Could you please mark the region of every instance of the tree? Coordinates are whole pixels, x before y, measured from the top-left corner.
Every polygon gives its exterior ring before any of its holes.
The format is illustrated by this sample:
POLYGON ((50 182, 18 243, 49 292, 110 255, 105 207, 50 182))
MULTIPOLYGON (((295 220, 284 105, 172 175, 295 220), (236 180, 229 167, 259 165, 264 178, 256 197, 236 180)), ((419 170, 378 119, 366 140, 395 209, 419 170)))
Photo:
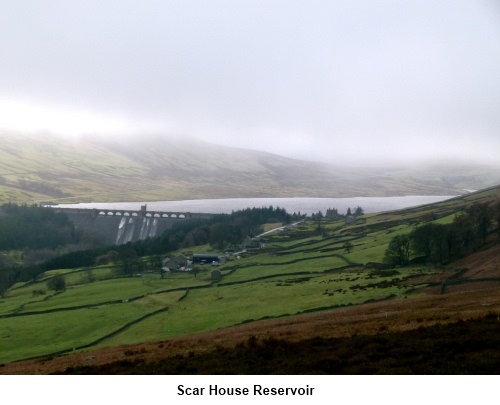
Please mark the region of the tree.
POLYGON ((350 253, 353 247, 353 244, 350 242, 348 241, 344 243, 343 248, 347 253, 350 253))
POLYGON ((200 267, 198 266, 192 266, 192 268, 191 272, 195 277, 196 278, 197 276, 201 271, 200 267))
POLYGON ((96 278, 92 269, 93 268, 88 267, 81 275, 81 279, 86 283, 91 283, 97 280, 96 279, 96 278))
POLYGON ((438 225, 430 223, 418 227, 413 231, 411 235, 412 243, 412 247, 414 251, 417 255, 422 255, 428 260, 434 260, 435 256, 437 242, 436 237, 439 232, 437 230, 438 225))
POLYGON ((346 216, 352 216, 351 209, 349 206, 346 214, 346 216))
POLYGON ((410 239, 409 235, 399 235, 392 238, 386 251, 384 257, 384 261, 392 266, 403 266, 409 263, 410 251, 410 239))
POLYGON ((62 291, 66 290, 66 281, 63 275, 57 275, 47 281, 46 285, 49 290, 62 291))
POLYGON ((341 217, 340 216, 338 213, 337 209, 333 208, 328 208, 326 211, 325 218, 329 219, 330 220, 337 220, 341 217))
POLYGON ((206 244, 208 242, 208 238, 206 232, 201 228, 197 228, 187 233, 182 243, 183 247, 188 247, 206 244))
POLYGON ((459 240, 459 255, 466 255, 473 251, 473 248, 475 244, 475 238, 473 226, 471 219, 467 214, 462 214, 457 216, 454 220, 453 225, 456 233, 459 240))
POLYGON ((5 291, 10 287, 10 284, 8 274, 6 271, 2 271, 1 267, 0 270, 0 297, 2 297, 3 299, 5 291))
POLYGON ((317 223, 317 232, 320 233, 321 233, 321 223, 323 218, 323 214, 320 210, 317 214, 313 214, 312 217, 317 223))
POLYGON ((356 216, 363 215, 364 213, 364 209, 362 207, 358 206, 357 206, 354 211, 354 216, 356 216))
POLYGON ((449 247, 453 245, 453 235, 449 233, 451 226, 447 225, 430 223, 417 228, 411 234, 412 246, 416 255, 423 255, 428 261, 442 263, 448 259, 449 255, 449 247))
POLYGON ((439 263, 446 263, 468 254, 480 248, 486 244, 490 235, 494 231, 495 213, 495 205, 487 203, 475 203, 469 208, 457 215, 451 224, 441 224, 429 223, 418 227, 411 234, 413 252, 424 257, 429 261, 439 263))
POLYGON ((139 260, 136 251, 131 247, 120 252, 118 262, 120 271, 123 275, 132 276, 133 274, 138 272, 140 266, 138 266, 139 260))
POLYGON ((11 281, 9 276, 11 272, 10 268, 14 266, 14 260, 10 257, 0 252, 0 297, 3 297, 4 293, 11 285, 11 281))
POLYGON ((493 206, 493 211, 496 222, 496 227, 497 235, 500 239, 500 199, 498 199, 493 206))
POLYGON ((469 208, 468 213, 472 221, 479 240, 481 241, 483 245, 485 244, 490 228, 492 224, 493 215, 493 211, 489 204, 485 203, 475 203, 469 208))
POLYGON ((49 208, 39 207, 35 205, 30 206, 26 205, 21 206, 11 203, 0 205, 0 249, 8 250, 29 248, 34 250, 47 248, 48 249, 55 249, 60 246, 73 243, 78 243, 77 235, 74 232, 74 228, 65 214, 57 213, 49 208))
POLYGON ((214 223, 210 228, 210 244, 218 248, 219 249, 223 249, 226 244, 233 242, 235 240, 232 227, 227 223, 214 223))

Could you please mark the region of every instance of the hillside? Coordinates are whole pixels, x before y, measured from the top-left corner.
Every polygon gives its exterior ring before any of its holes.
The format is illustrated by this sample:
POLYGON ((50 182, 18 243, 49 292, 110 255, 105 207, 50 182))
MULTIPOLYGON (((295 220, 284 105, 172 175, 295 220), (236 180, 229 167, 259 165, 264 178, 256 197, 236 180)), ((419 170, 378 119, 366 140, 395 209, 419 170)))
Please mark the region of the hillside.
MULTIPOLYGON (((452 224, 457 214, 478 203, 498 209, 500 186, 439 203, 392 212, 364 215, 351 225, 337 219, 308 219, 265 237, 264 245, 245 254, 229 255, 219 266, 201 266, 197 272, 174 272, 165 277, 148 272, 130 277, 120 272, 121 264, 110 261, 80 268, 48 270, 34 281, 13 285, 0 301, 0 364, 0 373, 41 373, 54 372, 97 373, 220 373, 226 370, 236 373, 369 373, 497 373, 496 351, 500 308, 498 255, 499 217, 492 217, 485 244, 477 247, 475 253, 446 264, 415 260, 405 266, 388 268, 382 264, 385 251, 394 238, 412 233, 415 227, 452 224), (66 290, 48 291, 48 282, 62 276, 66 281, 66 290), (283 346, 297 353, 297 357, 284 356, 283 346), (237 362, 242 358, 257 359, 252 364, 237 362), (232 363, 217 363, 212 359, 222 357, 232 363), (436 360, 436 351, 444 348, 443 357, 436 360), (219 272, 214 281, 213 268, 219 272)), ((198 252, 216 252, 208 245, 180 249, 168 255, 189 255, 198 252)))
MULTIPOLYGON (((500 298, 498 283, 464 283, 461 288, 441 294, 432 293, 412 300, 393 300, 257 322, 164 340, 125 345, 52 357, 7 364, 0 368, 0 374, 44 374, 55 373, 88 374, 266 374, 274 373, 299 374, 480 374, 497 374, 499 357, 496 349, 499 330, 500 298), (291 350, 295 356, 288 355, 291 350)), ((498 260, 497 249, 480 252, 471 256, 470 263, 479 260, 498 260)), ((500 279, 499 266, 489 266, 490 275, 500 279)))
POLYGON ((125 139, 90 136, 74 139, 67 139, 47 134, 16 134, 3 131, 0 135, 0 201, 20 202, 142 201, 242 197, 332 197, 418 195, 454 195, 463 193, 463 189, 480 189, 500 183, 500 168, 473 165, 445 164, 407 168, 344 168, 323 164, 292 159, 268 153, 220 146, 189 138, 142 135, 125 139))
POLYGON ((318 374, 498 374, 498 360, 497 339, 500 327, 497 316, 500 310, 498 288, 474 292, 454 293, 417 298, 411 301, 389 301, 274 320, 269 320, 164 340, 133 344, 8 364, 0 368, 0 374, 49 374, 53 373, 92 374, 318 374), (446 346, 446 355, 435 355, 443 351, 446 346), (463 350, 466 343, 470 349, 463 350), (295 356, 288 356, 291 350, 295 356))

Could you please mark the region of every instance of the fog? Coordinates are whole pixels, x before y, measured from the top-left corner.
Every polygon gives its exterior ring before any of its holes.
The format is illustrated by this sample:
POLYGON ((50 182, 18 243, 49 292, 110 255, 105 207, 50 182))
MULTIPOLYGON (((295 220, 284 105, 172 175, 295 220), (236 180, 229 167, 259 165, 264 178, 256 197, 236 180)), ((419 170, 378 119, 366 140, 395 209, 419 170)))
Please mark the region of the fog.
POLYGON ((190 1, 35 1, 3 0, 0 4, 0 128, 24 131, 49 131, 70 137, 91 132, 124 138, 143 132, 194 137, 219 144, 266 151, 296 158, 348 165, 407 163, 431 160, 462 160, 498 164, 500 156, 500 7, 497 1, 478 0, 296 1, 190 1))

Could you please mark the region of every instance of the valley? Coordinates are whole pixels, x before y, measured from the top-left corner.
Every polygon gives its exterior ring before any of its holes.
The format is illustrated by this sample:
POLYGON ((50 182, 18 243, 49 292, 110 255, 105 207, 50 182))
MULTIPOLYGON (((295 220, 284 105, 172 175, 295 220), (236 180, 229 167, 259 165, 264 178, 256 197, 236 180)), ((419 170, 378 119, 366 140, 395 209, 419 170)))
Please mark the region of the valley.
MULTIPOLYGON (((391 212, 363 215, 348 225, 344 220, 309 218, 282 231, 265 235, 260 247, 235 256, 227 255, 208 245, 192 246, 168 254, 189 256, 195 253, 218 253, 228 258, 217 266, 204 265, 193 272, 172 273, 164 277, 156 272, 124 277, 118 274, 119 263, 97 264, 85 267, 51 270, 39 276, 36 281, 19 283, 11 287, 0 301, 0 373, 112 372, 125 373, 148 372, 221 373, 213 359, 214 368, 204 368, 196 362, 218 352, 227 354, 258 350, 317 339, 359 339, 375 335, 391 340, 390 335, 437 327, 447 337, 446 325, 453 329, 456 322, 478 322, 478 329, 498 331, 498 316, 500 312, 497 222, 493 222, 486 245, 473 254, 445 265, 416 261, 392 269, 383 264, 385 253, 392 239, 425 225, 451 223, 458 214, 474 204, 496 202, 500 196, 500 188, 496 187, 439 203, 391 212), (62 291, 47 291, 46 282, 63 274, 67 286, 62 291), (161 361, 179 365, 168 370, 161 367, 161 361), (214 280, 213 270, 219 270, 220 276, 214 280)), ((250 369, 240 368, 235 363, 233 373, 312 373, 312 368, 285 365, 281 368, 250 369)), ((472 351, 470 355, 485 358, 475 365, 480 372, 495 372, 488 360, 494 343, 484 343, 482 355, 472 351)), ((335 368, 329 363, 318 368, 317 373, 371 371, 363 368, 335 368)), ((372 372, 386 373, 396 369, 374 366, 372 372)), ((440 370, 452 373, 455 362, 440 370)), ((418 371, 425 373, 425 355, 418 371)), ((429 368, 429 372, 440 372, 437 368, 429 368)))
POLYGON ((142 402, 221 404, 235 399, 242 404, 288 402, 311 404, 433 402, 457 405, 491 401, 500 365, 500 46, 499 1, 247 1, 66 1, 2 0, 0 8, 0 376, 3 398, 54 405, 64 402, 135 404, 142 402), (47 374, 112 376, 90 379, 38 377, 47 374), (471 375, 467 380, 434 378, 438 375, 471 375), (404 375, 404 379, 375 378, 371 375, 404 375))
POLYGON ((466 189, 483 189, 500 183, 500 166, 438 161, 406 167, 366 167, 361 161, 358 166, 346 167, 293 159, 269 153, 217 145, 189 137, 173 137, 151 134, 141 134, 126 138, 91 135, 72 138, 66 138, 46 133, 29 134, 0 130, 0 200, 21 203, 58 203, 179 200, 217 198, 282 197, 329 197, 435 195, 460 195, 466 189))

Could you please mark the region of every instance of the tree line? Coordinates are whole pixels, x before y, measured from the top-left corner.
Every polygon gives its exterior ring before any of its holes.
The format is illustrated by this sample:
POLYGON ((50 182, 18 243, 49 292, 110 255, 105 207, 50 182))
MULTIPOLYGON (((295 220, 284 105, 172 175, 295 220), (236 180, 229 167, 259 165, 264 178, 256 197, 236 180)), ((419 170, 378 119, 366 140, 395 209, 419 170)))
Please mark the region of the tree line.
POLYGON ((209 244, 215 248, 220 249, 225 249, 235 245, 239 245, 244 238, 248 236, 253 237, 262 232, 262 225, 271 222, 290 223, 292 219, 292 215, 288 214, 284 208, 270 206, 261 208, 249 208, 242 210, 234 211, 230 214, 218 214, 208 219, 204 219, 181 221, 175 223, 172 229, 166 231, 163 236, 170 250, 200 245, 209 244))
POLYGON ((2 205, 0 212, 0 251, 22 250, 22 263, 15 263, 7 254, 0 254, 0 294, 16 282, 34 280, 45 271, 66 268, 90 267, 96 264, 111 262, 122 264, 126 274, 133 274, 139 265, 149 267, 158 266, 158 256, 173 251, 198 245, 209 244, 218 249, 224 249, 239 245, 246 236, 254 236, 262 231, 262 225, 269 222, 289 223, 293 217, 280 207, 249 208, 244 210, 235 211, 230 214, 220 214, 204 219, 191 219, 175 222, 172 228, 157 237, 117 246, 104 246, 99 238, 80 230, 76 229, 64 213, 56 213, 52 209, 35 206, 18 206, 10 203, 2 205), (146 255, 154 257, 146 262, 138 260, 146 255))
POLYGON ((36 205, 19 205, 11 203, 0 205, 0 250, 11 250, 28 248, 35 249, 47 248, 54 249, 59 246, 74 243, 78 241, 79 237, 66 215, 54 212, 52 209, 40 207, 36 205))
POLYGON ((429 223, 419 226, 410 233, 393 237, 385 253, 384 261, 391 266, 400 266, 408 264, 412 255, 416 259, 439 264, 449 263, 480 249, 491 241, 497 243, 500 239, 500 199, 493 203, 475 203, 456 216, 451 224, 443 224, 429 223))
POLYGON ((80 248, 101 244, 102 240, 95 234, 87 230, 81 229, 77 229, 74 225, 64 213, 59 213, 48 207, 42 207, 35 204, 31 205, 19 205, 12 203, 7 203, 0 206, 0 251, 28 249, 33 250, 50 249, 54 250, 62 246, 80 245, 80 248))
POLYGON ((0 206, 0 294, 13 284, 19 281, 24 281, 34 278, 43 271, 42 267, 44 263, 65 252, 79 251, 97 246, 102 245, 102 239, 90 231, 82 229, 77 229, 65 214, 55 212, 53 209, 36 205, 5 203, 0 206), (15 256, 12 251, 18 252, 15 256))

